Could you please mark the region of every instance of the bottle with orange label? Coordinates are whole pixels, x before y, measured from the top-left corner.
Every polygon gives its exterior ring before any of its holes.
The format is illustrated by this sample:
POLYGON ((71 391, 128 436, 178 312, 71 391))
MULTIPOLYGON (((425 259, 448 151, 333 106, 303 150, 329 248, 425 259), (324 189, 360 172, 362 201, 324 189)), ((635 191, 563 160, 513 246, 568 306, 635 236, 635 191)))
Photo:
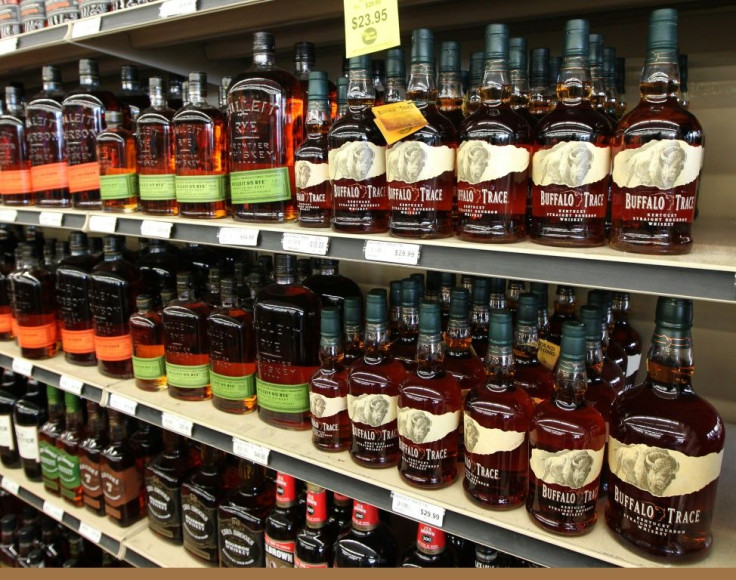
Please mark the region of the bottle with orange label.
POLYGON ((16 86, 6 86, 5 91, 5 114, 0 115, 0 171, 2 175, 0 182, 0 191, 3 205, 21 206, 36 205, 31 180, 30 162, 26 138, 26 122, 24 108, 21 98, 21 89, 16 86))
POLYGON ((304 520, 304 512, 297 500, 296 481, 292 476, 278 472, 276 482, 276 506, 269 515, 266 521, 265 532, 265 559, 267 568, 294 568, 294 557, 296 546, 296 535, 304 520))
POLYGON ((454 567, 454 559, 451 551, 446 549, 447 545, 445 532, 440 529, 433 527, 423 523, 418 524, 417 533, 416 545, 410 548, 404 555, 401 567, 418 568, 443 568, 454 567))
POLYGON ((98 135, 96 144, 100 175, 100 194, 104 211, 128 213, 137 211, 138 205, 137 145, 133 134, 123 127, 123 114, 118 111, 108 111, 106 114, 107 128, 98 135))
POLYGON ((8 275, 12 270, 12 263, 7 263, 4 254, 0 251, 0 341, 9 341, 14 338, 13 325, 13 315, 11 309, 10 281, 8 275))

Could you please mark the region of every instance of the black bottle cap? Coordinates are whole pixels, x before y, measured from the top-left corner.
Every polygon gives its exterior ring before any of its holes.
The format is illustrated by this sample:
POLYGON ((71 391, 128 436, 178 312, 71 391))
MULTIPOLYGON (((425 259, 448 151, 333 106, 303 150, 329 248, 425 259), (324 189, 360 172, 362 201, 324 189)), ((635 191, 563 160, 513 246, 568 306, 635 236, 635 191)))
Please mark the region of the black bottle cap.
POLYGON ((488 280, 484 278, 474 279, 472 294, 472 305, 481 305, 488 306, 490 297, 490 285, 488 280))
POLYGON ((528 68, 527 53, 527 40, 523 37, 514 37, 509 39, 509 69, 522 71, 526 73, 528 68))
POLYGON ((509 56, 509 33, 508 26, 504 24, 488 24, 485 30, 485 51, 484 60, 508 60, 509 56))
POLYGON ((626 61, 625 57, 621 57, 617 56, 615 64, 615 76, 616 88, 617 92, 621 93, 625 93, 626 67, 626 61))
POLYGON ((566 321, 563 323, 560 353, 560 359, 572 362, 578 362, 585 360, 586 351, 585 338, 586 332, 585 325, 581 323, 573 321, 566 321))
POLYGON ((346 77, 339 77, 336 82, 337 92, 337 98, 338 104, 343 104, 347 103, 347 93, 348 89, 349 81, 346 77))
POLYGON ((649 23, 648 48, 648 53, 657 52, 666 52, 677 51, 678 21, 678 10, 665 8, 655 10, 651 13, 649 23))
POLYGON ((559 78, 559 74, 561 69, 562 63, 562 57, 556 56, 551 56, 549 60, 549 74, 550 84, 556 84, 559 78))
POLYGON ((342 330, 340 324, 340 312, 338 308, 333 306, 328 306, 321 309, 320 328, 321 336, 325 338, 338 338, 342 336, 342 330))
POLYGON ((585 305, 580 308, 580 320, 585 326, 585 335, 587 340, 601 340, 601 329, 603 322, 603 311, 599 306, 589 305, 585 305))
POLYGON ((603 71, 604 77, 609 78, 615 78, 615 69, 616 51, 614 47, 604 46, 603 53, 603 71))
POLYGON ((153 305, 153 299, 151 295, 147 294, 141 294, 136 297, 136 306, 139 311, 147 311, 152 309, 153 305))
POLYGON ((371 70, 371 59, 370 54, 349 58, 349 70, 364 70, 368 71, 371 70))
POLYGON ((441 325, 441 314, 440 305, 437 303, 422 302, 419 307, 419 332, 422 334, 439 334, 442 332, 441 325))
POLYGON ((294 56, 295 60, 301 61, 305 61, 313 65, 315 61, 315 45, 311 42, 301 41, 294 44, 294 56))
POLYGON ((18 543, 32 543, 36 539, 37 531, 36 526, 32 524, 28 524, 20 528, 18 532, 18 543))
POLYGON ((484 72, 485 60, 485 53, 481 51, 471 53, 470 64, 470 72, 471 82, 474 87, 481 84, 484 72))
POLYGON ((519 325, 523 325, 532 326, 537 324, 538 320, 539 301, 536 295, 532 293, 524 293, 519 296, 517 315, 517 321, 519 325))
POLYGON ((99 69, 97 61, 93 59, 80 59, 79 64, 79 75, 95 76, 99 76, 99 69))
POLYGON ((345 326, 360 326, 362 323, 362 301, 360 297, 355 296, 345 297, 343 308, 345 326))
POLYGON ((366 322, 376 324, 384 324, 388 321, 387 310, 387 305, 386 296, 379 293, 369 293, 366 298, 366 322))
POLYGON ((426 290, 429 292, 439 292, 441 285, 441 273, 437 271, 427 271, 426 278, 426 290))
POLYGON ((678 60, 680 76, 680 88, 682 92, 686 92, 688 89, 688 54, 678 54, 678 60))
POLYGON ((450 309, 449 313, 450 317, 463 320, 467 320, 469 311, 469 291, 465 288, 453 288, 451 292, 450 309))
POLYGON ((105 119, 108 124, 113 124, 118 125, 123 122, 123 117, 122 112, 109 110, 105 112, 105 119))
POLYGON ((121 81, 130 81, 134 82, 139 80, 139 72, 137 67, 132 65, 121 65, 121 81))
POLYGON ((373 77, 379 77, 383 78, 385 75, 385 64, 384 60, 380 59, 371 59, 371 68, 373 77))
POLYGON ((549 60, 550 52, 548 48, 535 48, 531 50, 530 77, 531 86, 547 86, 549 83, 549 60))
POLYGON ((274 268, 276 273, 281 274, 292 275, 295 271, 296 259, 293 255, 287 254, 275 254, 274 263, 274 268))
POLYGON ((566 21, 564 33, 564 44, 563 55, 566 57, 583 57, 587 58, 589 54, 589 25, 588 20, 580 19, 566 21))
POLYGON ((183 285, 186 286, 191 286, 193 278, 191 271, 178 271, 176 277, 176 282, 177 286, 183 285))
POLYGON ((605 313, 612 304, 612 293, 609 291, 597 289, 591 290, 588 294, 587 301, 589 305, 600 307, 605 313))
POLYGON ((423 294, 424 291, 425 285, 425 275, 421 273, 414 273, 410 275, 410 279, 416 280, 423 294))
POLYGON ((404 79, 406 76, 405 54, 403 49, 399 47, 387 50, 386 59, 386 78, 397 78, 404 79))
POLYGON ((417 307, 419 304, 421 299, 419 283, 415 278, 408 278, 401 281, 401 307, 417 307))
POLYGON ((402 289, 402 280, 395 280, 390 282, 390 300, 392 305, 398 305, 401 303, 402 289))
POLYGON ((6 533, 15 531, 17 526, 17 518, 15 514, 5 514, 0 520, 0 530, 6 533))
POLYGON ((510 312, 505 310, 493 309, 490 314, 489 321, 489 345, 499 347, 507 347, 513 345, 513 333, 512 316, 510 312))
POLYGON ((412 31, 412 39, 411 64, 428 64, 433 65, 435 61, 434 50, 434 36, 432 30, 421 28, 412 31))
POLYGON ((103 237, 103 252, 107 253, 120 252, 124 249, 125 245, 125 237, 117 235, 109 235, 103 237))
POLYGON ((35 567, 41 564, 44 560, 44 554, 40 549, 36 548, 29 552, 28 557, 28 562, 30 566, 35 567))
POLYGON ((253 52, 275 52, 275 38, 273 34, 269 32, 264 32, 262 31, 253 33, 253 52))
POLYGON ((506 280, 502 278, 498 278, 492 277, 490 280, 490 288, 491 294, 504 294, 506 290, 506 280))
POLYGON ((61 72, 60 67, 53 65, 46 65, 42 67, 42 82, 54 82, 61 83, 61 72))
POLYGON ((327 100, 329 91, 328 88, 328 84, 327 73, 323 71, 313 71, 309 73, 308 82, 308 100, 327 100))
POLYGON ((455 41, 445 41, 441 43, 440 62, 440 72, 452 72, 459 73, 461 64, 460 59, 460 44, 455 41))
POLYGON ((456 274, 449 272, 441 272, 441 287, 454 287, 456 283, 456 274))
POLYGON ((689 299, 685 299, 665 297, 659 297, 656 309, 656 326, 678 330, 686 330, 692 328, 693 318, 693 302, 689 299))
POLYGON ((600 34, 589 34, 589 61, 591 67, 597 67, 602 69, 603 65, 604 36, 600 34))

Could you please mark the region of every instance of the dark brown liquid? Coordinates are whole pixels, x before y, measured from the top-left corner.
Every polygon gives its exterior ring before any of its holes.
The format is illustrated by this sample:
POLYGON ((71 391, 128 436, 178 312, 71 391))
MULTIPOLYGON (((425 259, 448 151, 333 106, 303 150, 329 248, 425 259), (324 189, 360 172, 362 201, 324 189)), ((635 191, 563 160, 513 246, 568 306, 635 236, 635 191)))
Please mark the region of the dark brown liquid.
MULTIPOLYGON (((319 449, 326 451, 343 451, 349 449, 352 441, 350 423, 347 408, 329 417, 321 417, 317 409, 312 409, 312 442, 319 449)), ((340 363, 337 370, 329 370, 321 369, 310 379, 310 392, 326 399, 346 398, 348 393, 347 380, 347 371, 340 363)))

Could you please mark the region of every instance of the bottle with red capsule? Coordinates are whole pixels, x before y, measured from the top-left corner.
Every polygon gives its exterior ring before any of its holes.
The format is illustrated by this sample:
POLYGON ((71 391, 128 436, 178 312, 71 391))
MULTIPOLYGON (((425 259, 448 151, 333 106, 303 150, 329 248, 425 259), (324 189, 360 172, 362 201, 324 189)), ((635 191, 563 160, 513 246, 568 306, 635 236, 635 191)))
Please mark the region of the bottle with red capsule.
POLYGON ((417 529, 417 536, 416 545, 410 548, 404 555, 401 567, 416 568, 443 568, 454 567, 454 560, 451 551, 447 549, 445 532, 439 529, 426 524, 420 523, 417 529))
POLYGON ((278 472, 276 480, 276 505, 267 518, 265 528, 265 567, 270 568, 293 568, 297 533, 304 522, 304 513, 297 499, 297 492, 296 481, 292 476, 278 472))
POLYGON ((328 510, 327 491, 323 488, 307 482, 306 515, 306 524, 297 532, 294 562, 294 568, 331 568, 333 561, 333 547, 339 531, 337 524, 328 520, 328 510))
POLYGON ((395 537, 385 523, 381 522, 378 509, 374 506, 360 501, 354 501, 351 529, 337 540, 334 547, 334 568, 391 568, 396 565, 397 553, 397 545, 395 537))

